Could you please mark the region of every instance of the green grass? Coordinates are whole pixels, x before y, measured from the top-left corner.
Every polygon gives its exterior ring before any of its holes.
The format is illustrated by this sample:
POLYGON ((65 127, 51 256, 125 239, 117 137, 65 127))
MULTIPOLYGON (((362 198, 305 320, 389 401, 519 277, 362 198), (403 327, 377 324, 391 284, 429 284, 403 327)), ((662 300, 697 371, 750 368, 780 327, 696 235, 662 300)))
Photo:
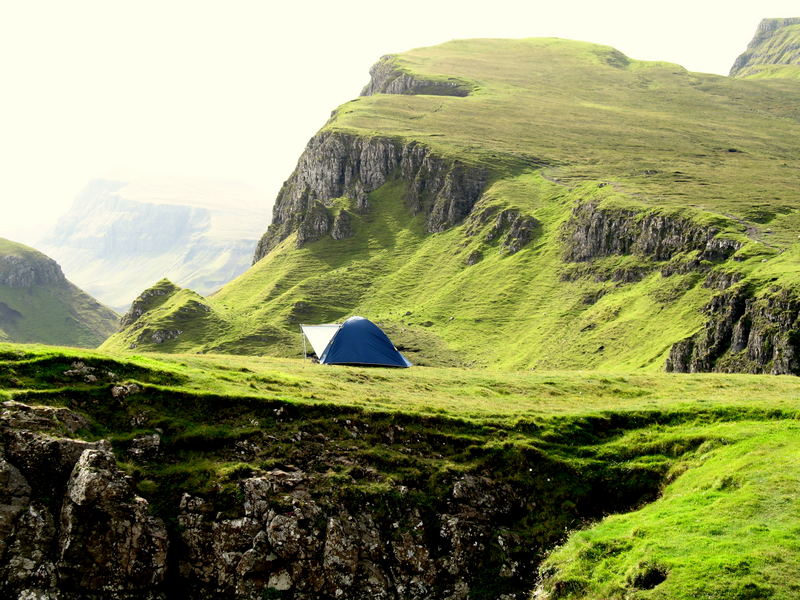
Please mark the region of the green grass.
MULTIPOLYGON (((542 567, 549 598, 616 599, 733 598, 795 599, 800 591, 800 546, 796 538, 800 515, 796 501, 800 488, 800 478, 796 477, 800 436, 797 422, 763 423, 743 423, 706 427, 699 431, 720 441, 714 444, 707 443, 676 480, 667 487, 659 500, 635 512, 609 517, 598 525, 572 536, 568 543, 554 552, 542 567)), ((685 436, 685 431, 672 428, 661 433, 685 436)))

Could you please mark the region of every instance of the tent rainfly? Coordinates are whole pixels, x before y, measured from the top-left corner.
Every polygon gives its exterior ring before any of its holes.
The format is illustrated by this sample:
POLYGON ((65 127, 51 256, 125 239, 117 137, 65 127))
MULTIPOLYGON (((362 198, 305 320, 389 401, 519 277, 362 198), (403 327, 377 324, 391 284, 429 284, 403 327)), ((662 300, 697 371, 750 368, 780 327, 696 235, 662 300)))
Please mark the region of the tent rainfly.
POLYGON ((302 332, 308 340, 322 364, 364 365, 398 367, 403 368, 413 366, 394 346, 386 334, 376 325, 369 320, 359 316, 354 316, 339 324, 301 325, 302 332))

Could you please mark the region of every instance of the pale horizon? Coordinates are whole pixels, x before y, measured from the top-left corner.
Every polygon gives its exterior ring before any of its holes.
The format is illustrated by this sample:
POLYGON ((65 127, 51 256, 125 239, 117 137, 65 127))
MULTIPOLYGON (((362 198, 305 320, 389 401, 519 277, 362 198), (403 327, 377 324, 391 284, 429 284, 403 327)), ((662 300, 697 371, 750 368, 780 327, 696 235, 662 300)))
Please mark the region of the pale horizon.
POLYGON ((538 7, 532 3, 500 0, 492 4, 491 13, 456 2, 406 2, 402 11, 359 0, 337 3, 307 2, 273 8, 259 1, 233 1, 220 5, 192 2, 118 4, 101 1, 78 0, 70 3, 32 1, 0 9, 0 50, 6 88, 0 118, 3 133, 0 149, 5 175, 0 182, 4 218, 0 222, 0 236, 32 245, 66 211, 82 188, 94 178, 180 178, 187 180, 231 181, 234 186, 247 186, 269 206, 310 138, 325 123, 333 109, 356 96, 368 80, 368 69, 380 56, 457 39, 481 37, 502 38, 557 37, 601 43, 615 47, 634 59, 676 62, 690 70, 725 75, 746 46, 762 18, 795 16, 795 3, 770 1, 740 9, 721 2, 677 2, 659 7, 626 1, 599 4, 565 1, 556 6, 538 7))

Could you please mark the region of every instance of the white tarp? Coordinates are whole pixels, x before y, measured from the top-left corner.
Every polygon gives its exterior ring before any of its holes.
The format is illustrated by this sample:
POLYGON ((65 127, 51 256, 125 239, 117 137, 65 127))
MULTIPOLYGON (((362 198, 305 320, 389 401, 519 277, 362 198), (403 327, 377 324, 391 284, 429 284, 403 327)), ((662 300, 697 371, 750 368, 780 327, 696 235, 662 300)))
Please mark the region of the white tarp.
POLYGON ((301 329, 313 348, 318 358, 320 358, 325 349, 340 327, 342 325, 334 323, 335 324, 307 325, 301 325, 301 329))

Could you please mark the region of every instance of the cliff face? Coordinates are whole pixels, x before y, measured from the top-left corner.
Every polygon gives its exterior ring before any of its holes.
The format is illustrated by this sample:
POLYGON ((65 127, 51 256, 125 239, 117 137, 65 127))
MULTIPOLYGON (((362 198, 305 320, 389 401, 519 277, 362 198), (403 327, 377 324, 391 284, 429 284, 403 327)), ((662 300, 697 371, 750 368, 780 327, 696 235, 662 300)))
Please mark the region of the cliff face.
POLYGON ((800 17, 794 18, 774 18, 762 20, 757 29, 754 37, 748 46, 746 51, 737 58, 729 73, 731 77, 742 77, 756 75, 772 67, 791 65, 800 66, 800 17))
MULTIPOLYGON (((480 196, 488 177, 486 168, 472 166, 457 160, 441 158, 419 143, 376 137, 367 138, 334 131, 323 131, 312 138, 299 160, 295 171, 283 186, 275 202, 272 223, 258 244, 254 257, 255 263, 292 233, 297 232, 298 246, 332 233, 335 224, 330 209, 332 200, 343 197, 353 200, 357 211, 364 212, 369 209, 367 195, 394 177, 405 184, 407 190, 404 201, 412 214, 422 213, 426 215, 428 232, 443 231, 464 219, 480 196)), ((341 224, 336 226, 334 236, 341 239, 346 230, 341 224)))
POLYGON ((580 203, 573 209, 570 220, 565 224, 565 246, 563 257, 565 261, 576 262, 586 261, 605 256, 633 254, 659 261, 667 261, 679 253, 699 251, 698 260, 720 261, 728 258, 742 245, 733 240, 717 236, 722 227, 702 225, 687 217, 665 214, 652 210, 647 211, 626 209, 601 209, 595 202, 580 203))
POLYGON ((796 291, 773 287, 763 294, 757 294, 745 284, 735 286, 715 296, 704 308, 708 321, 700 332, 678 343, 672 349, 665 368, 669 371, 690 372, 739 372, 800 375, 800 298, 796 291))
POLYGON ((465 97, 472 92, 472 85, 456 78, 440 79, 426 78, 406 72, 398 65, 396 57, 392 55, 388 55, 381 58, 370 70, 371 79, 361 92, 361 96, 369 96, 380 93, 413 95, 418 94, 465 97))
POLYGON ((39 285, 66 285, 66 280, 60 267, 55 261, 42 255, 31 258, 12 255, 2 255, 0 259, 0 285, 6 285, 12 288, 28 288, 39 285))

